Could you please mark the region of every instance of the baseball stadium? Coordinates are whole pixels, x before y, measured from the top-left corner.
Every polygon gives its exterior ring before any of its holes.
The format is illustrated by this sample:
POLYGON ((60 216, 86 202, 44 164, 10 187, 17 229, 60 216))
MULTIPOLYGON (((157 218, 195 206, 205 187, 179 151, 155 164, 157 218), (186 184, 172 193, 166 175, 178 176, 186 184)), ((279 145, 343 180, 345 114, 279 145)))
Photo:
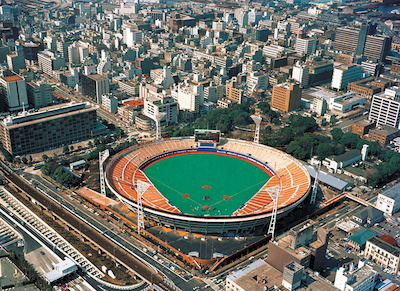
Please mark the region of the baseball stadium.
POLYGON ((166 139, 138 145, 118 153, 108 160, 105 171, 107 186, 120 200, 134 212, 140 211, 146 219, 167 227, 181 229, 189 232, 222 235, 248 233, 267 229, 271 217, 275 208, 278 218, 283 216, 302 202, 308 195, 311 183, 309 174, 300 162, 285 153, 270 147, 247 141, 220 138, 218 131, 204 130, 196 130, 195 136, 166 139), (139 189, 139 184, 146 186, 139 189))

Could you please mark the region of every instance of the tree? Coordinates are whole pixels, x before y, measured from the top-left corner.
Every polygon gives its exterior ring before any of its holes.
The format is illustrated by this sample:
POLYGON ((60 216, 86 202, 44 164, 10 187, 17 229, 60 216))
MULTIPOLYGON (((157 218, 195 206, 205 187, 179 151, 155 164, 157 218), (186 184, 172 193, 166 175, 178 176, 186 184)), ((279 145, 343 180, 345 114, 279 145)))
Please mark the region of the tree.
POLYGON ((48 160, 48 156, 45 154, 42 155, 42 160, 46 162, 48 160))
POLYGON ((360 139, 360 136, 356 134, 352 133, 344 133, 341 138, 339 142, 347 148, 354 149, 356 148, 358 143, 360 139))
POLYGON ((63 151, 64 154, 68 154, 69 152, 69 148, 66 144, 66 146, 64 146, 62 151, 63 151))
POLYGON ((28 160, 25 156, 23 157, 22 158, 22 162, 25 164, 29 163, 28 162, 28 160))
POLYGON ((74 148, 73 144, 72 146, 71 144, 70 148, 69 148, 72 153, 74 149, 74 148))
POLYGON ((266 114, 271 110, 270 105, 268 102, 262 101, 264 102, 259 102, 257 106, 260 110, 261 109, 262 112, 266 114))
POLYGON ((92 147, 94 146, 92 141, 89 141, 87 145, 87 146, 91 148, 92 147))
POLYGON ((334 141, 339 142, 342 137, 344 133, 343 132, 340 128, 335 128, 331 130, 330 133, 334 141))

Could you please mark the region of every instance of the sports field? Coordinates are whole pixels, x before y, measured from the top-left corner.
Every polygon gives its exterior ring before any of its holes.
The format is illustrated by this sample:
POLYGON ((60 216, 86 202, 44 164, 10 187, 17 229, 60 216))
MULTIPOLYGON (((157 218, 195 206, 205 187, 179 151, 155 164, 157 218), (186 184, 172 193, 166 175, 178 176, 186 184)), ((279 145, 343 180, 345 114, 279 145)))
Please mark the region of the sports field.
POLYGON ((248 201, 270 178, 270 174, 264 169, 248 161, 223 154, 205 153, 187 153, 185 154, 173 155, 163 159, 158 160, 143 170, 144 172, 158 190, 169 200, 170 204, 174 205, 185 214, 218 216, 225 215, 230 215, 248 201))

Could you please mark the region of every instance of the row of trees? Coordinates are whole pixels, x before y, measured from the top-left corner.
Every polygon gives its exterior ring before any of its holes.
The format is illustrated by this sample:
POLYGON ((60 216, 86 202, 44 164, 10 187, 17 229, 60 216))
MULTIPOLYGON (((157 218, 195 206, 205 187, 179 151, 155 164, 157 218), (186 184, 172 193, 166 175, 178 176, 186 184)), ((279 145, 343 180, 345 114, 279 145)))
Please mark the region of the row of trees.
POLYGON ((49 176, 60 184, 68 186, 76 186, 81 183, 81 179, 70 172, 66 170, 64 166, 60 165, 54 160, 51 159, 46 162, 41 168, 42 173, 49 176))
POLYGON ((263 130, 262 134, 264 137, 261 142, 269 146, 280 148, 284 148, 297 137, 302 136, 307 133, 311 133, 317 130, 318 126, 314 118, 310 117, 304 117, 300 115, 291 115, 286 122, 284 127, 280 129, 275 131, 269 126, 268 126, 263 130))
POLYGON ((248 104, 236 104, 231 107, 232 108, 216 109, 210 112, 205 115, 198 118, 193 122, 187 125, 182 127, 178 126, 169 126, 165 128, 163 132, 163 136, 167 137, 188 136, 193 135, 195 129, 199 128, 216 129, 227 135, 228 135, 233 131, 236 126, 245 126, 253 122, 250 117, 252 113, 248 104))

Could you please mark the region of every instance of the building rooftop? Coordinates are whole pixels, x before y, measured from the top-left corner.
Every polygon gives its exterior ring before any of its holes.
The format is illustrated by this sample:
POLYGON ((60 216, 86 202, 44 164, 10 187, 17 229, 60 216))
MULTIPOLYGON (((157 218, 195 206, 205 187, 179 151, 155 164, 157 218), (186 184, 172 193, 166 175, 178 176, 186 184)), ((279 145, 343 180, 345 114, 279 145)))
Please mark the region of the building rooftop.
POLYGON ((4 125, 9 128, 13 128, 27 125, 32 124, 38 122, 43 122, 44 120, 54 118, 55 116, 59 117, 63 117, 67 114, 74 114, 79 112, 93 110, 97 110, 88 103, 71 103, 56 105, 45 107, 38 111, 34 112, 24 112, 20 115, 14 116, 8 116, 2 121, 4 125))
POLYGON ((362 228, 362 229, 358 231, 349 237, 349 240, 351 240, 361 246, 365 244, 367 240, 373 237, 378 235, 374 232, 366 228, 362 228))
POLYGON ((97 74, 92 74, 94 75, 90 75, 86 76, 93 80, 96 81, 103 81, 108 79, 105 75, 97 74))
MULTIPOLYGON (((323 171, 319 171, 319 175, 318 179, 323 183, 335 188, 335 189, 342 190, 350 184, 348 181, 339 178, 329 174, 323 171)), ((315 178, 316 176, 316 171, 313 167, 309 165, 305 165, 306 168, 311 176, 311 177, 315 178)))
POLYGON ((384 136, 389 136, 396 133, 400 131, 399 129, 385 125, 381 125, 377 128, 373 129, 370 130, 370 133, 372 133, 384 136))
POLYGON ((361 152, 359 149, 355 149, 346 152, 342 154, 337 156, 333 156, 332 159, 337 162, 345 162, 349 160, 351 160, 359 156, 361 157, 361 152))
POLYGON ((282 274, 277 270, 268 264, 264 261, 259 259, 240 270, 230 274, 227 278, 231 280, 244 289, 248 290, 257 291, 264 291, 267 287, 280 286, 282 283, 282 274))
POLYGON ((373 268, 367 265, 358 269, 351 274, 351 280, 349 280, 347 284, 353 287, 354 288, 365 281, 368 278, 372 277, 376 275, 376 271, 373 270, 373 268))
POLYGON ((372 122, 366 119, 362 119, 364 120, 360 120, 353 123, 356 124, 360 126, 365 127, 370 125, 374 123, 375 122, 372 122))
POLYGON ((400 201, 400 183, 396 183, 395 185, 387 189, 381 193, 379 194, 393 199, 397 201, 400 201))
POLYGON ((381 239, 377 237, 373 237, 368 240, 368 241, 373 244, 386 251, 393 255, 398 256, 400 255, 400 248, 396 246, 394 246, 381 239))
POLYGON ((1 78, 3 79, 7 82, 14 82, 18 81, 23 80, 22 78, 16 75, 11 76, 3 77, 1 78))

